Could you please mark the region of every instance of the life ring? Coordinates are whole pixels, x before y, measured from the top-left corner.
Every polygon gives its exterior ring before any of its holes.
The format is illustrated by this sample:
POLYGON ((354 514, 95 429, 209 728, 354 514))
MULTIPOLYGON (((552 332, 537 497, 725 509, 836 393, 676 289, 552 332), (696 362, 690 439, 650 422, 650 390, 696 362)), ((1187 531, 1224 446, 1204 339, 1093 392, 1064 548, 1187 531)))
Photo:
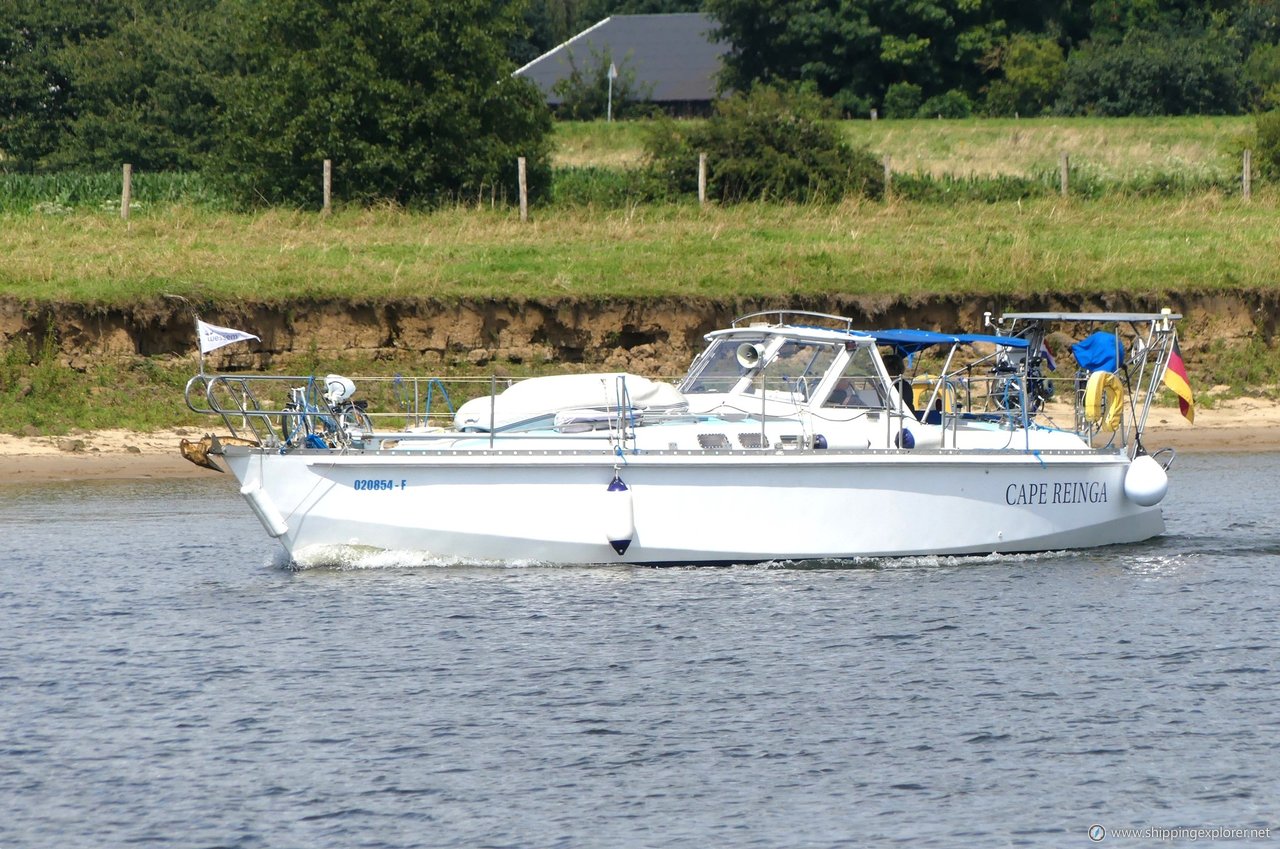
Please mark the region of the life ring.
MULTIPOLYGON (((929 374, 924 374, 912 381, 913 389, 913 407, 918 411, 924 410, 933 394, 936 385, 939 379, 937 375, 929 374)), ((945 380, 939 394, 939 400, 941 404, 941 410, 948 413, 954 412, 957 405, 956 388, 950 380, 945 380)))
POLYGON ((1086 387, 1084 401, 1084 414, 1087 421, 1100 426, 1104 431, 1117 431, 1121 424, 1124 405, 1124 391, 1122 383, 1116 374, 1106 371, 1095 371, 1090 375, 1086 387))

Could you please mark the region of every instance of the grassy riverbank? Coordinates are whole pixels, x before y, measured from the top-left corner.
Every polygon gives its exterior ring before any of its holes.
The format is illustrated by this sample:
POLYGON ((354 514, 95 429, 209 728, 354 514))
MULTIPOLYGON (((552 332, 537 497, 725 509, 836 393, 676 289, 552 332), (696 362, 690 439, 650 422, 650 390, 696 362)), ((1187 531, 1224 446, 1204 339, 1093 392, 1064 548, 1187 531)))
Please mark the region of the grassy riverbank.
POLYGON ((355 210, 324 217, 298 212, 216 213, 169 206, 140 212, 126 222, 105 213, 11 216, 0 227, 0 294, 25 301, 124 304, 171 294, 212 302, 314 298, 378 299, 416 297, 443 299, 571 297, 597 299, 692 295, 718 299, 847 294, 931 295, 1142 291, 1219 290, 1276 286, 1274 258, 1280 252, 1279 195, 1266 191, 1249 203, 1211 193, 1185 198, 1122 198, 1094 201, 1047 198, 1012 203, 918 204, 899 202, 804 207, 761 205, 700 209, 695 205, 664 205, 602 210, 576 207, 541 211, 526 225, 511 210, 457 209, 418 214, 394 210, 355 210))

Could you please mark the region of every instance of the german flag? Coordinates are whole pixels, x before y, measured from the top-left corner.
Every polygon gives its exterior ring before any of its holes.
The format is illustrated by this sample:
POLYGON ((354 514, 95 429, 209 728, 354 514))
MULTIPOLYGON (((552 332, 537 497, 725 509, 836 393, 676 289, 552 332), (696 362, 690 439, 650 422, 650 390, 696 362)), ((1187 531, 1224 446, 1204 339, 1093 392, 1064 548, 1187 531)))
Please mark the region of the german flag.
POLYGON ((1162 382, 1179 397, 1179 405, 1181 413, 1188 421, 1194 423, 1194 400, 1185 365, 1175 337, 1163 377, 1162 382))

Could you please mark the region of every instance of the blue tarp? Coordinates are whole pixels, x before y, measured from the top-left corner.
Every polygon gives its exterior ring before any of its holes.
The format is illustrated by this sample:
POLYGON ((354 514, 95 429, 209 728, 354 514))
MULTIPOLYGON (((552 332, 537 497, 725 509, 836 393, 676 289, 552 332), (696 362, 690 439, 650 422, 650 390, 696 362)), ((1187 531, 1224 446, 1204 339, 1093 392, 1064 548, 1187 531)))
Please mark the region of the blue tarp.
POLYGON ((981 334, 945 334, 932 331, 905 329, 890 329, 871 331, 855 331, 856 335, 873 337, 878 344, 892 345, 899 354, 908 355, 935 345, 976 344, 989 344, 1022 349, 1029 347, 1027 340, 1017 337, 1009 337, 981 334))
POLYGON ((1125 353, 1123 343, 1113 332, 1099 331, 1072 345, 1072 353, 1078 365, 1083 369, 1090 371, 1102 371, 1117 372, 1124 359, 1125 353))

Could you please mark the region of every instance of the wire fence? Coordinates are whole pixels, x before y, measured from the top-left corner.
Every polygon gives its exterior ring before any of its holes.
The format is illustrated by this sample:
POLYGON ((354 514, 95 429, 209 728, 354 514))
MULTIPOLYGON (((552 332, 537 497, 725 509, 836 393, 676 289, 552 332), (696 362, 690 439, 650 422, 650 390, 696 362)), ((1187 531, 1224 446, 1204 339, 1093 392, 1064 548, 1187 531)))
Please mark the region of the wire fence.
MULTIPOLYGON (((1116 197, 1188 197, 1211 193, 1251 200, 1257 175, 1249 149, 1243 152, 1237 174, 1206 170, 1154 168, 1116 177, 1092 166, 1087 155, 1061 154, 1058 167, 1024 175, 960 175, 894 171, 892 156, 884 156, 885 198, 924 203, 1007 202, 1059 195, 1088 200, 1116 197)), ((138 172, 126 164, 111 172, 0 173, 0 214, 33 214, 54 215, 96 210, 128 217, 131 212, 174 204, 215 211, 234 211, 240 204, 216 176, 203 172, 138 172)), ((545 207, 589 205, 617 209, 639 202, 708 202, 708 183, 714 181, 715 163, 703 155, 691 170, 689 183, 697 189, 672 189, 672 182, 644 167, 562 166, 553 169, 550 190, 537 204, 545 207)), ((531 201, 522 178, 514 195, 501 185, 453 198, 458 205, 518 209, 526 219, 531 201)), ((324 170, 316 179, 316 209, 326 213, 333 208, 332 162, 326 160, 324 170)), ((523 160, 513 164, 513 170, 523 175, 523 160)))

